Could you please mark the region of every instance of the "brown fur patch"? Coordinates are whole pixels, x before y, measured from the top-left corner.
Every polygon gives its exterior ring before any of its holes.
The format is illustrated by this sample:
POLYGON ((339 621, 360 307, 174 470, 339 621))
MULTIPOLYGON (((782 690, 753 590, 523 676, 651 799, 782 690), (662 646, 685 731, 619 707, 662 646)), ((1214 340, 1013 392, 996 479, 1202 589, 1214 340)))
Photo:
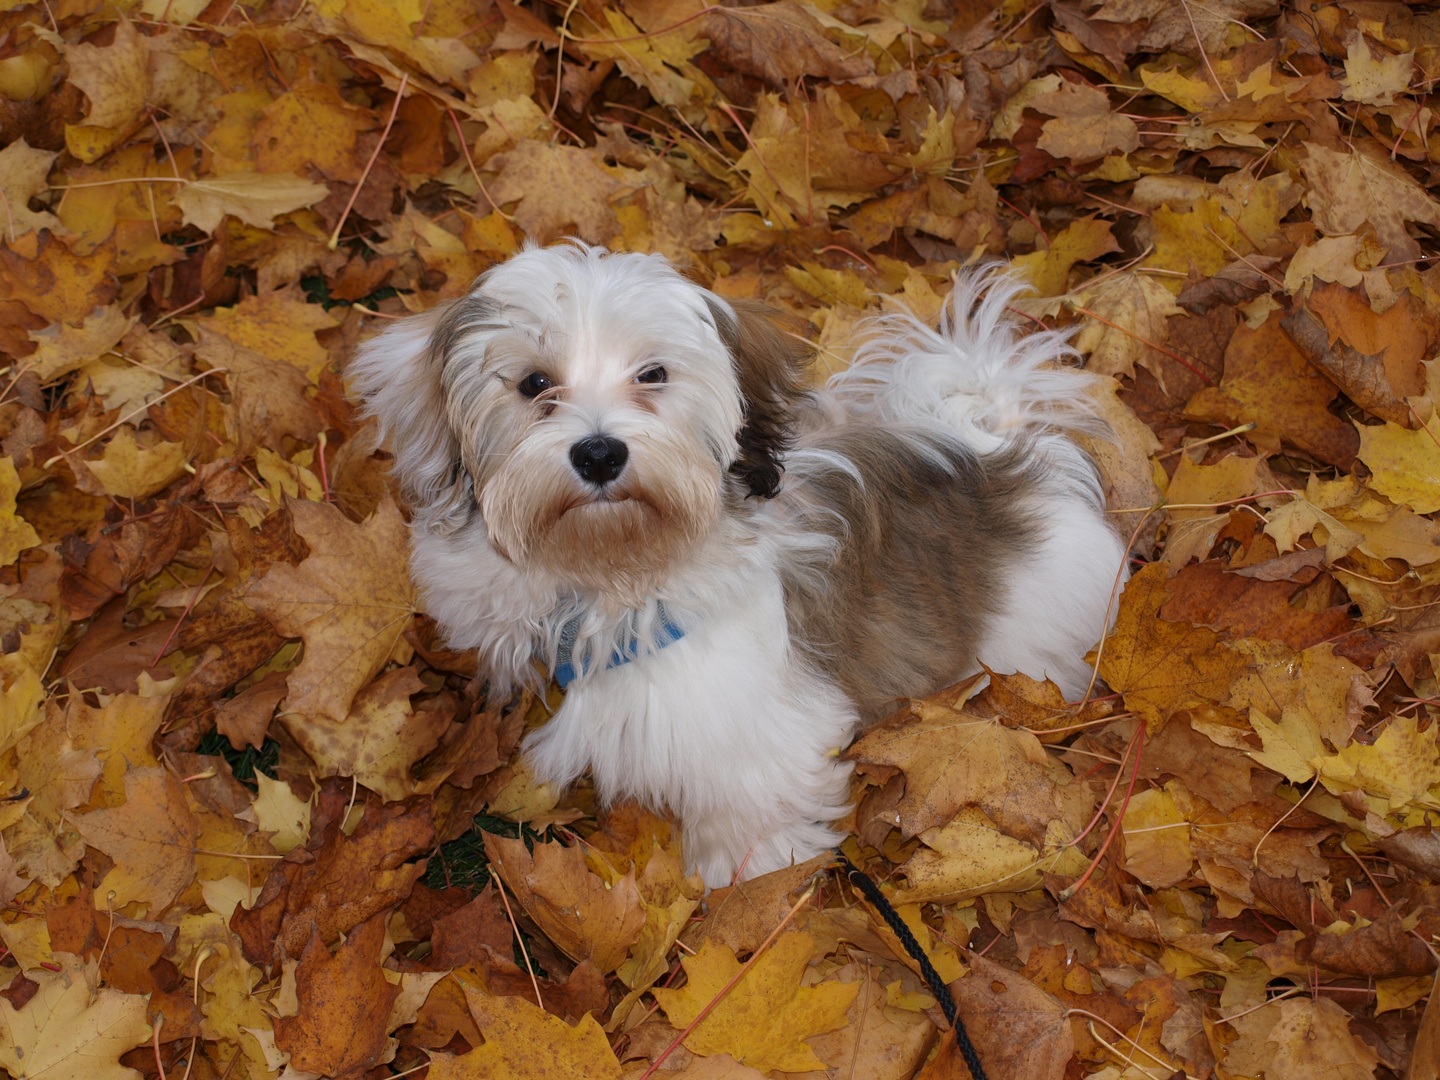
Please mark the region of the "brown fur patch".
POLYGON ((975 670, 976 651, 991 617, 1001 609, 1006 572, 1024 555, 1035 530, 1019 499, 1029 482, 1026 446, 980 457, 956 442, 851 423, 805 439, 804 448, 837 452, 854 464, 864 483, 835 469, 789 484, 782 499, 795 498, 803 516, 806 504, 827 507, 840 515, 815 514, 809 525, 837 536, 839 548, 835 563, 819 576, 794 575, 785 582, 791 633, 856 704, 866 723, 881 718, 895 698, 931 693, 975 670))
POLYGON ((798 331, 804 324, 758 301, 732 300, 733 320, 717 305, 712 305, 721 339, 732 356, 744 404, 744 419, 738 437, 740 455, 731 469, 754 497, 771 498, 778 493, 783 466, 781 461, 791 442, 794 409, 806 394, 806 374, 813 352, 798 331))

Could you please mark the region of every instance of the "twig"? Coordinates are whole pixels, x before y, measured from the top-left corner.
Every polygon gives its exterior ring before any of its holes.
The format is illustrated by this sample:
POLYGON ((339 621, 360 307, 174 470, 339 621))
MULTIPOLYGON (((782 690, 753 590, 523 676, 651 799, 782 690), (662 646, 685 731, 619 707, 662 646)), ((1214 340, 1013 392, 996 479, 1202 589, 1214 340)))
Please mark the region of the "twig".
POLYGON ((515 935, 515 940, 519 947, 531 980, 537 1003, 543 1011, 544 1006, 537 978, 526 947, 507 897, 504 883, 497 878, 497 890, 500 895, 508 917, 515 935))
POLYGON ((342 228, 368 178, 369 173, 380 153, 396 118, 400 104, 408 83, 408 72, 404 72, 398 86, 390 115, 378 141, 340 217, 327 245, 330 251, 336 250, 342 228))
POLYGON ((1231 99, 1221 83, 1212 65, 1202 39, 1201 38, 1190 7, 1189 0, 1180 0, 1191 26, 1201 57, 1208 72, 1217 89, 1221 93, 1224 100, 1228 103, 1231 99))
POLYGON ((1092 859, 1084 874, 1075 882, 1060 892, 1056 898, 1061 902, 1065 902, 1072 898, 1086 885, 1106 853, 1108 848, 1119 831, 1129 804, 1138 776, 1146 729, 1143 719, 1137 732, 1135 759, 1130 782, 1124 799, 1105 841, 1092 859))
POLYGON ((95 441, 171 395, 203 378, 214 374, 226 372, 226 367, 212 368, 193 377, 167 391, 152 401, 146 403, 122 417, 104 429, 83 442, 50 458, 42 464, 42 469, 48 469, 60 460, 83 449, 95 441))
POLYGON ((1111 327, 1175 360, 1198 377, 1206 386, 1215 387, 1215 382, 1194 366, 1184 357, 1121 326, 1086 308, 1071 304, 1072 310, 1095 319, 1111 327))
POLYGON ((1178 447, 1155 457, 1156 461, 1164 460, 1177 454, 1255 430, 1256 422, 1248 422, 1211 437, 1178 447))

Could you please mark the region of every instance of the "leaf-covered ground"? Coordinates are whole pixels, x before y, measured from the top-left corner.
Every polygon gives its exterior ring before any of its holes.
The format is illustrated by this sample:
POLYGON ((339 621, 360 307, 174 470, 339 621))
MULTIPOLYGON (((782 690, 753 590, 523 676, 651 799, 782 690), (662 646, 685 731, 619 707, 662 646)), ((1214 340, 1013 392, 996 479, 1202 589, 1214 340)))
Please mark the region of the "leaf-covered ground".
POLYGON ((809 320, 823 373, 844 367, 861 313, 904 308, 935 317, 958 266, 1006 258, 1034 285, 1016 317, 1074 329, 1117 441, 1096 445, 1114 514, 1138 555, 1086 702, 1016 676, 910 703, 860 741, 849 855, 881 882, 946 979, 996 1080, 1435 1077, 1440 1066, 1440 1006, 1429 1006, 1440 926, 1440 682, 1440 391, 1434 83, 1440 76, 1440 15, 1390 0, 1056 0, 1052 3, 799 0, 708 7, 699 0, 50 0, 0 3, 0 674, 0 1066, 18 1078, 392 1077, 965 1078, 942 1015, 890 931, 836 874, 805 866, 702 897, 664 820, 534 785, 514 751, 547 702, 487 700, 472 657, 445 652, 403 572, 404 514, 387 492, 386 453, 345 400, 344 359, 382 322, 453 297, 523 240, 565 236, 668 255, 725 296, 760 296, 809 320))

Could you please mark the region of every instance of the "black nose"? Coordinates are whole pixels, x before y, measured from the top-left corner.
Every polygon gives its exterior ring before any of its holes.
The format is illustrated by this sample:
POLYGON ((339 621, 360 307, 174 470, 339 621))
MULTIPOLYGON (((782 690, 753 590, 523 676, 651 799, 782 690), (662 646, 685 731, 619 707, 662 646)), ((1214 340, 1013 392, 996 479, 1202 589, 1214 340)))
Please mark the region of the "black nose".
POLYGON ((612 481, 620 475, 628 458, 628 448, 624 442, 614 438, 603 436, 594 436, 576 442, 570 449, 570 459, 574 468, 582 479, 589 483, 599 486, 612 481))

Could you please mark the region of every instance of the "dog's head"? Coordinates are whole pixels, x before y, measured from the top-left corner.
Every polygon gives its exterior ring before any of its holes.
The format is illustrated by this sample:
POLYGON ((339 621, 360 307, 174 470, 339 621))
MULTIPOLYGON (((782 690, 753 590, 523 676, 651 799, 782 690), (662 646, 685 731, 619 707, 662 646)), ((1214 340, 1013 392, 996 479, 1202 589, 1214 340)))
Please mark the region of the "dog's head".
POLYGON ((468 295, 392 326, 360 348, 348 371, 354 392, 393 438, 396 474, 422 528, 443 531, 457 529, 478 509, 493 546, 516 565, 546 570, 580 587, 630 594, 661 577, 715 527, 728 491, 768 498, 777 492, 792 408, 800 395, 808 349, 755 305, 729 303, 680 276, 663 258, 572 244, 528 249, 483 275, 468 295))

